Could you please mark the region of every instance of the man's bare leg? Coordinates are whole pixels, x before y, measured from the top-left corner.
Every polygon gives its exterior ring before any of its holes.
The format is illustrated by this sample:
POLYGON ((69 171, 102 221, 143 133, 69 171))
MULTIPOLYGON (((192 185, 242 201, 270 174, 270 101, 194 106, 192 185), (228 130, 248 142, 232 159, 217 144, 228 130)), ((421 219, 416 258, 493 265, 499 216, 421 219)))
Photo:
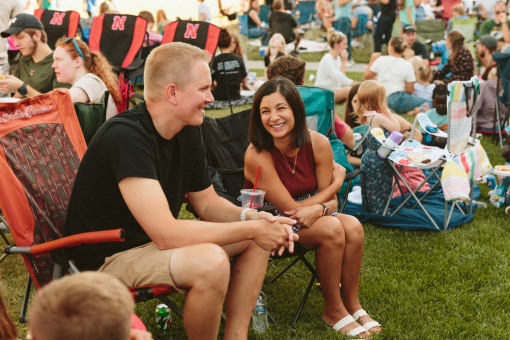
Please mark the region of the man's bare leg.
POLYGON ((169 267, 174 283, 180 288, 189 290, 185 301, 183 322, 189 339, 201 339, 208 340, 217 338, 223 304, 227 290, 230 272, 230 262, 224 250, 219 246, 212 244, 201 244, 177 249, 172 254, 169 267))
POLYGON ((228 245, 228 251, 230 256, 237 256, 233 264, 231 271, 231 277, 226 299, 226 307, 227 313, 224 339, 246 339, 248 335, 248 330, 252 313, 263 282, 268 262, 269 252, 261 248, 251 241, 246 241, 228 245))

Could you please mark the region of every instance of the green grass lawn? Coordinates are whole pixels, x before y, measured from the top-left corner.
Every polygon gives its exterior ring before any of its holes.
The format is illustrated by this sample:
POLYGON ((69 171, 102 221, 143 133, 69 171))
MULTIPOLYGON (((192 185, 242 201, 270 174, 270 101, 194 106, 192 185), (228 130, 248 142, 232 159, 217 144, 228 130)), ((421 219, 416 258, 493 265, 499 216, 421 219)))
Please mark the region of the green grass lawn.
MULTIPOLYGON (((510 250, 507 239, 510 229, 510 217, 489 203, 487 186, 481 185, 481 201, 487 203, 489 208, 477 210, 473 221, 448 232, 412 231, 365 224, 364 260, 362 266, 360 285, 360 299, 363 306, 374 319, 382 323, 383 332, 374 339, 510 339, 510 250)), ((290 326, 311 274, 304 265, 298 264, 274 284, 269 285, 268 281, 290 261, 280 260, 269 264, 263 289, 268 299, 268 309, 279 324, 278 328, 272 326, 264 335, 257 335, 250 329, 249 339, 349 339, 335 333, 321 321, 324 303, 319 289, 313 288, 295 331, 290 326)), ((20 256, 12 256, 0 264, 1 281, 0 288, 6 304, 22 335, 26 333, 27 327, 17 322, 23 296, 27 273, 20 256)), ((157 301, 137 304, 136 311, 157 339, 185 339, 186 335, 181 320, 175 315, 170 335, 163 335, 156 330, 154 312, 157 301)), ((502 164, 503 160, 497 147, 485 136, 482 143, 493 165, 502 164)), ((230 114, 229 110, 206 111, 207 116, 218 117, 230 114)), ((171 297, 181 306, 184 298, 175 294, 171 297)), ((337 114, 343 117, 344 105, 336 105, 337 114)), ((362 80, 362 74, 347 74, 353 79, 362 80)), ((192 218, 183 209, 180 218, 192 218)), ((235 112, 249 107, 235 107, 235 112)), ((309 260, 313 262, 313 254, 308 254, 309 260)))

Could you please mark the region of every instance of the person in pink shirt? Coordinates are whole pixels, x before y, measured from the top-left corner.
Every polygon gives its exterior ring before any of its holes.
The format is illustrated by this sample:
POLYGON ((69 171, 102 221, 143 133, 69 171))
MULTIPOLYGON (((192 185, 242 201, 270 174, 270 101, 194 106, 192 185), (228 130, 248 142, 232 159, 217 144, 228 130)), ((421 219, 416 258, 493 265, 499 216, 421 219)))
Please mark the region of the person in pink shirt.
POLYGON ((148 46, 155 46, 160 45, 163 37, 162 35, 154 32, 155 20, 153 15, 151 12, 143 10, 139 12, 138 16, 145 18, 148 22, 147 28, 148 38, 148 46))

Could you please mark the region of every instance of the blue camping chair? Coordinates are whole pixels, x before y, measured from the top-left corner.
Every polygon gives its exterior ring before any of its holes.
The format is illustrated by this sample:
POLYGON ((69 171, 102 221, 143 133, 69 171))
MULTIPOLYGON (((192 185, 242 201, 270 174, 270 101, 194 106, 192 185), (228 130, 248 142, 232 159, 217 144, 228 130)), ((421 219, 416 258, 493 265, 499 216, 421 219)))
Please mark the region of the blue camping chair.
POLYGON ((298 16, 297 20, 296 21, 298 25, 301 25, 309 23, 314 20, 314 14, 316 13, 315 6, 315 1, 299 1, 299 2, 294 10, 292 14, 298 16))
POLYGON ((248 14, 240 14, 238 15, 239 23, 239 33, 243 39, 244 50, 248 52, 250 52, 257 46, 249 43, 259 40, 258 38, 249 38, 248 33, 248 14))
POLYGON ((259 13, 258 15, 261 21, 267 23, 269 22, 269 6, 267 5, 261 5, 259 9, 259 13))
POLYGON ((356 27, 352 30, 352 34, 353 38, 357 38, 359 42, 357 45, 351 44, 351 48, 359 52, 367 46, 371 44, 372 36, 371 31, 367 28, 367 24, 369 20, 367 14, 360 14, 356 27))
POLYGON ((496 92, 495 102, 500 101, 507 107, 507 112, 502 122, 500 119, 499 105, 495 104, 495 110, 493 124, 493 142, 497 141, 496 140, 496 126, 497 126, 500 144, 501 147, 503 147, 503 143, 502 128, 509 124, 510 97, 510 53, 500 53, 498 52, 493 54, 493 59, 497 64, 498 72, 497 70, 498 78, 496 89, 499 89, 500 83, 503 87, 504 91, 503 96, 498 96, 496 92))

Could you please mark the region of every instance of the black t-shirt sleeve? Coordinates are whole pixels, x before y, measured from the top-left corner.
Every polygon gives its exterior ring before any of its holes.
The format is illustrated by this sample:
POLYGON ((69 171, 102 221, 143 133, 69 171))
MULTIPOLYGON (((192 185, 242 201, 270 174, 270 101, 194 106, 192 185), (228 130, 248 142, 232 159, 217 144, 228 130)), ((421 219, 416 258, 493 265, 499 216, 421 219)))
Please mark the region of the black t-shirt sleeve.
POLYGON ((290 19, 289 20, 293 28, 296 28, 297 27, 297 23, 295 19, 290 15, 289 14, 290 19))
POLYGON ((100 143, 106 147, 101 154, 102 161, 110 167, 111 172, 114 176, 117 183, 124 178, 129 177, 136 177, 153 179, 158 180, 156 165, 156 156, 147 137, 133 127, 127 125, 122 123, 117 123, 110 126, 101 137, 104 140, 100 143))
POLYGON ((430 59, 429 56, 427 49, 424 44, 421 44, 417 45, 417 50, 415 50, 415 54, 421 56, 423 59, 428 60, 430 59))
MULTIPOLYGON (((192 175, 187 188, 187 192, 196 192, 204 190, 211 186, 212 183, 209 175, 208 166, 206 159, 205 145, 204 144, 200 133, 197 134, 200 135, 195 137, 199 142, 195 164, 192 175)), ((195 129, 199 132, 201 130, 195 129)))
POLYGON ((240 56, 239 60, 240 66, 240 71, 241 79, 245 79, 243 78, 247 77, 247 73, 245 65, 243 60, 240 56))

